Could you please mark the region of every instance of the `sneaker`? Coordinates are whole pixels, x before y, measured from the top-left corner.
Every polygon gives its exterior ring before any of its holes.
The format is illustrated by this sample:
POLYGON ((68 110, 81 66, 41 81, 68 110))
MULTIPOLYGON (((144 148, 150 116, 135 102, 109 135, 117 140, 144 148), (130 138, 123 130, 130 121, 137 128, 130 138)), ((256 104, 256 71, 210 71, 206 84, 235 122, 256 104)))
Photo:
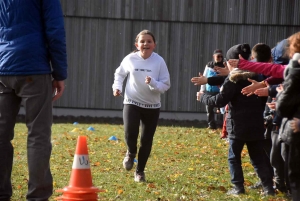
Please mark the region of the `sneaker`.
POLYGON ((234 195, 245 194, 245 189, 243 188, 235 188, 237 187, 233 188, 227 192, 227 195, 234 195))
POLYGON ((143 172, 139 173, 135 172, 134 175, 134 181, 137 182, 146 182, 145 175, 145 173, 143 172))
POLYGON ((285 192, 287 198, 292 199, 292 196, 291 191, 287 190, 286 194, 285 192))
POLYGON ((275 195, 275 191, 273 187, 264 187, 263 190, 263 194, 266 196, 274 196, 275 195))
POLYGON ((132 169, 134 164, 134 156, 132 156, 127 150, 125 157, 123 161, 123 166, 127 171, 128 169, 128 171, 132 169))
POLYGON ((212 126, 208 126, 207 129, 216 130, 217 128, 218 127, 212 126))
POLYGON ((274 187, 275 191, 280 191, 282 193, 287 193, 288 190, 287 189, 285 184, 281 184, 281 185, 275 182, 275 186, 274 187))
POLYGON ((257 189, 262 188, 262 184, 261 181, 258 181, 258 182, 251 186, 248 187, 251 189, 257 189))

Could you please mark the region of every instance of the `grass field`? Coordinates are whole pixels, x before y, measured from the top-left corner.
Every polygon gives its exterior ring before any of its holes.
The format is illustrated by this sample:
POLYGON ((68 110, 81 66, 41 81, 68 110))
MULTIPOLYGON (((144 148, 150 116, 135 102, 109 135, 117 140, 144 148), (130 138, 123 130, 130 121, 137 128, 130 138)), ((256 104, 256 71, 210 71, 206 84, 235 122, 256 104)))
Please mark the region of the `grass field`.
MULTIPOLYGON (((156 132, 152 152, 147 164, 145 172, 147 180, 147 183, 136 183, 133 179, 134 170, 129 171, 123 170, 122 163, 126 151, 126 147, 123 138, 123 125, 107 124, 81 124, 75 125, 71 124, 54 124, 52 130, 53 133, 52 138, 53 147, 51 161, 51 168, 53 176, 55 190, 68 186, 72 169, 73 160, 78 136, 83 135, 87 136, 89 155, 94 186, 106 191, 98 194, 100 200, 111 200, 146 201, 155 200, 159 201, 208 200, 260 200, 277 201, 290 200, 280 193, 273 197, 263 197, 260 190, 255 190, 247 188, 258 181, 248 157, 247 149, 243 149, 243 165, 245 180, 246 194, 238 197, 226 195, 226 191, 231 188, 230 177, 227 161, 228 143, 224 140, 219 139, 220 130, 213 132, 203 128, 168 126, 159 126, 156 132), (112 136, 116 137, 120 140, 116 141, 107 140, 112 136), (92 126, 96 131, 88 131, 87 128, 92 126)), ((27 173, 26 142, 27 130, 24 124, 20 123, 15 126, 15 136, 13 143, 15 150, 14 166, 12 175, 13 191, 12 201, 25 200, 27 189, 28 174, 27 173)), ((53 200, 63 194, 55 192, 51 198, 53 200)))

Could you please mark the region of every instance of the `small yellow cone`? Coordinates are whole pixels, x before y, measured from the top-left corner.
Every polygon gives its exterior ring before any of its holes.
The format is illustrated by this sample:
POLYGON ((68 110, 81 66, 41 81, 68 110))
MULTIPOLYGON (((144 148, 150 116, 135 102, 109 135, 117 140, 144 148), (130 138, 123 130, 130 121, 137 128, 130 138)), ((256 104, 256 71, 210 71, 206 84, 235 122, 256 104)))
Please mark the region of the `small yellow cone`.
POLYGON ((80 130, 78 128, 74 128, 71 132, 79 132, 80 130))

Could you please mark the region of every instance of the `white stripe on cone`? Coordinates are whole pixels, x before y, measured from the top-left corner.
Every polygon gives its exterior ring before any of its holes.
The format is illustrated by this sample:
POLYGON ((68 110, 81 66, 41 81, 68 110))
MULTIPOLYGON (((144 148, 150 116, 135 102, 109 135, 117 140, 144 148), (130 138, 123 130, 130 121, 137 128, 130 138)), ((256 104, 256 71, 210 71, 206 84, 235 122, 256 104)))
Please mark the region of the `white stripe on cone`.
POLYGON ((75 154, 73 163, 72 168, 73 169, 90 169, 90 167, 89 156, 87 155, 79 155, 75 154))

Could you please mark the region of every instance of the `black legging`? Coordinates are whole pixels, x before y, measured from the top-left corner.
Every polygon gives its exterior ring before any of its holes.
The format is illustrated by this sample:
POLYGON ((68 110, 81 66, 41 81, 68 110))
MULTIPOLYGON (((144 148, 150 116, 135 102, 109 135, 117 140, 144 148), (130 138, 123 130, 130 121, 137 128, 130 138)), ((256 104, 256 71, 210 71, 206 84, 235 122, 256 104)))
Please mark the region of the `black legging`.
POLYGON ((141 122, 141 128, 140 147, 138 153, 138 162, 136 170, 137 173, 143 172, 145 167, 152 148, 153 137, 156 129, 159 116, 160 110, 159 108, 153 109, 149 109, 143 108, 133 105, 125 104, 123 110, 123 119, 124 123, 125 139, 129 153, 136 156, 137 150, 137 141, 139 133, 139 126, 141 122))

